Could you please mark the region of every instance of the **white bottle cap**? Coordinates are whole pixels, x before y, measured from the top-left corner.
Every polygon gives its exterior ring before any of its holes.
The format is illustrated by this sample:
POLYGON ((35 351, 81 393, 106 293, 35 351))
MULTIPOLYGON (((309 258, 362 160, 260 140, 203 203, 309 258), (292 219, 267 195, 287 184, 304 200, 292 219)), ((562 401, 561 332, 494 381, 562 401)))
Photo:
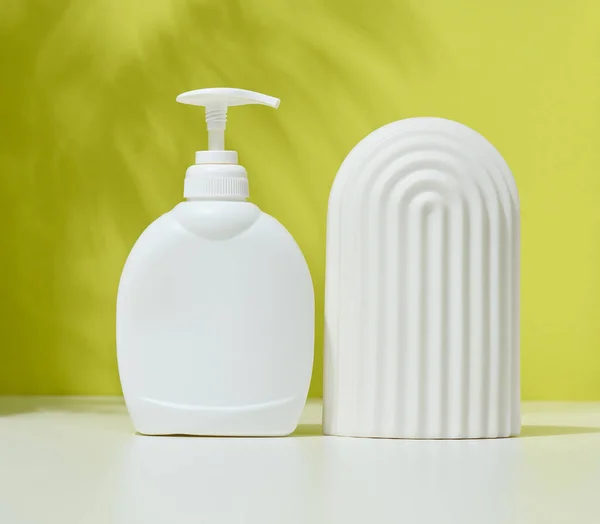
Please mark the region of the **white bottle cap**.
POLYGON ((181 103, 206 107, 206 118, 209 146, 207 151, 196 151, 195 165, 187 169, 184 194, 185 198, 227 199, 238 200, 244 200, 249 196, 247 176, 244 168, 238 165, 238 156, 236 151, 225 151, 224 146, 224 132, 226 127, 228 107, 249 104, 261 104, 275 108, 279 107, 279 99, 270 96, 247 90, 232 88, 210 88, 186 92, 178 96, 176 100, 181 103))

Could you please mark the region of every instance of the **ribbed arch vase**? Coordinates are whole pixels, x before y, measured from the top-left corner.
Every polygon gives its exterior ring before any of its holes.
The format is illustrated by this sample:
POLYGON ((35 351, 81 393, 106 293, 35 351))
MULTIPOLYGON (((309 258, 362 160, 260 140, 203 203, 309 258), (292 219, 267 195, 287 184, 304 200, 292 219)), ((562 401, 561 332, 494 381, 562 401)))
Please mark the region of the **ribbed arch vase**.
POLYGON ((483 136, 461 124, 440 118, 412 118, 388 124, 366 137, 351 151, 339 170, 330 193, 327 226, 324 386, 324 433, 332 435, 401 438, 488 438, 514 436, 520 432, 519 334, 520 211, 516 184, 502 156, 483 136))

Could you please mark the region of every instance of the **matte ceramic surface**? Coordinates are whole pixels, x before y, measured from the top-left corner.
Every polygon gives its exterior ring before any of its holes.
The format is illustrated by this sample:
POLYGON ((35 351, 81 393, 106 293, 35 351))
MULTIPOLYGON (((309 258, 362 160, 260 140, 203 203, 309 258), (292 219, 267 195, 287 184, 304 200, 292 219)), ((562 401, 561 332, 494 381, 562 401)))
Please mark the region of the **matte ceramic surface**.
POLYGON ((324 429, 330 435, 412 438, 466 438, 503 437, 519 434, 519 205, 516 187, 508 166, 493 146, 478 133, 456 122, 435 118, 413 118, 389 124, 369 135, 352 150, 339 170, 330 194, 328 214, 325 319, 324 429))

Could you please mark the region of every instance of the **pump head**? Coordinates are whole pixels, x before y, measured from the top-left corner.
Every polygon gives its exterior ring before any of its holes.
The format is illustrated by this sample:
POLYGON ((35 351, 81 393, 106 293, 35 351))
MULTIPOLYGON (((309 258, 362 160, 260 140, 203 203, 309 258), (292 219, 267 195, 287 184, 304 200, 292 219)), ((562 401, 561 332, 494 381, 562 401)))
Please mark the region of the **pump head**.
POLYGON ((178 96, 176 100, 181 103, 205 107, 206 120, 208 133, 208 151, 220 153, 214 154, 203 151, 196 153, 196 163, 237 163, 237 154, 233 151, 225 151, 224 142, 224 132, 226 128, 227 116, 227 107, 251 104, 261 104, 275 108, 279 106, 280 100, 270 96, 248 90, 232 88, 209 88, 186 92, 178 96))
POLYGON ((205 107, 209 146, 207 151, 197 151, 195 164, 187 169, 184 192, 184 196, 189 199, 245 200, 249 196, 246 170, 237 163, 237 152, 225 150, 224 139, 227 117, 227 107, 250 104, 261 104, 275 108, 279 107, 279 99, 247 90, 231 88, 210 88, 186 92, 178 96, 176 100, 181 103, 205 107))

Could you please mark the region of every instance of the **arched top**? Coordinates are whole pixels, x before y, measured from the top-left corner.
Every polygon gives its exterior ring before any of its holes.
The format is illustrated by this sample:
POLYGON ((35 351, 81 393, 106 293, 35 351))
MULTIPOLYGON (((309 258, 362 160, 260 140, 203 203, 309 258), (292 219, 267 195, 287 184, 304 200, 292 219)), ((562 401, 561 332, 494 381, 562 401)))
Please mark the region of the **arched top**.
POLYGON ((428 117, 420 117, 397 121, 377 129, 358 143, 347 156, 338 172, 330 193, 330 206, 341 201, 348 190, 353 191, 364 184, 368 186, 383 178, 382 183, 386 183, 386 177, 397 176, 399 172, 405 175, 433 168, 443 173, 449 173, 459 184, 476 186, 484 193, 494 192, 506 210, 519 210, 518 195, 515 181, 504 159, 491 143, 478 133, 464 125, 447 119, 428 117))

